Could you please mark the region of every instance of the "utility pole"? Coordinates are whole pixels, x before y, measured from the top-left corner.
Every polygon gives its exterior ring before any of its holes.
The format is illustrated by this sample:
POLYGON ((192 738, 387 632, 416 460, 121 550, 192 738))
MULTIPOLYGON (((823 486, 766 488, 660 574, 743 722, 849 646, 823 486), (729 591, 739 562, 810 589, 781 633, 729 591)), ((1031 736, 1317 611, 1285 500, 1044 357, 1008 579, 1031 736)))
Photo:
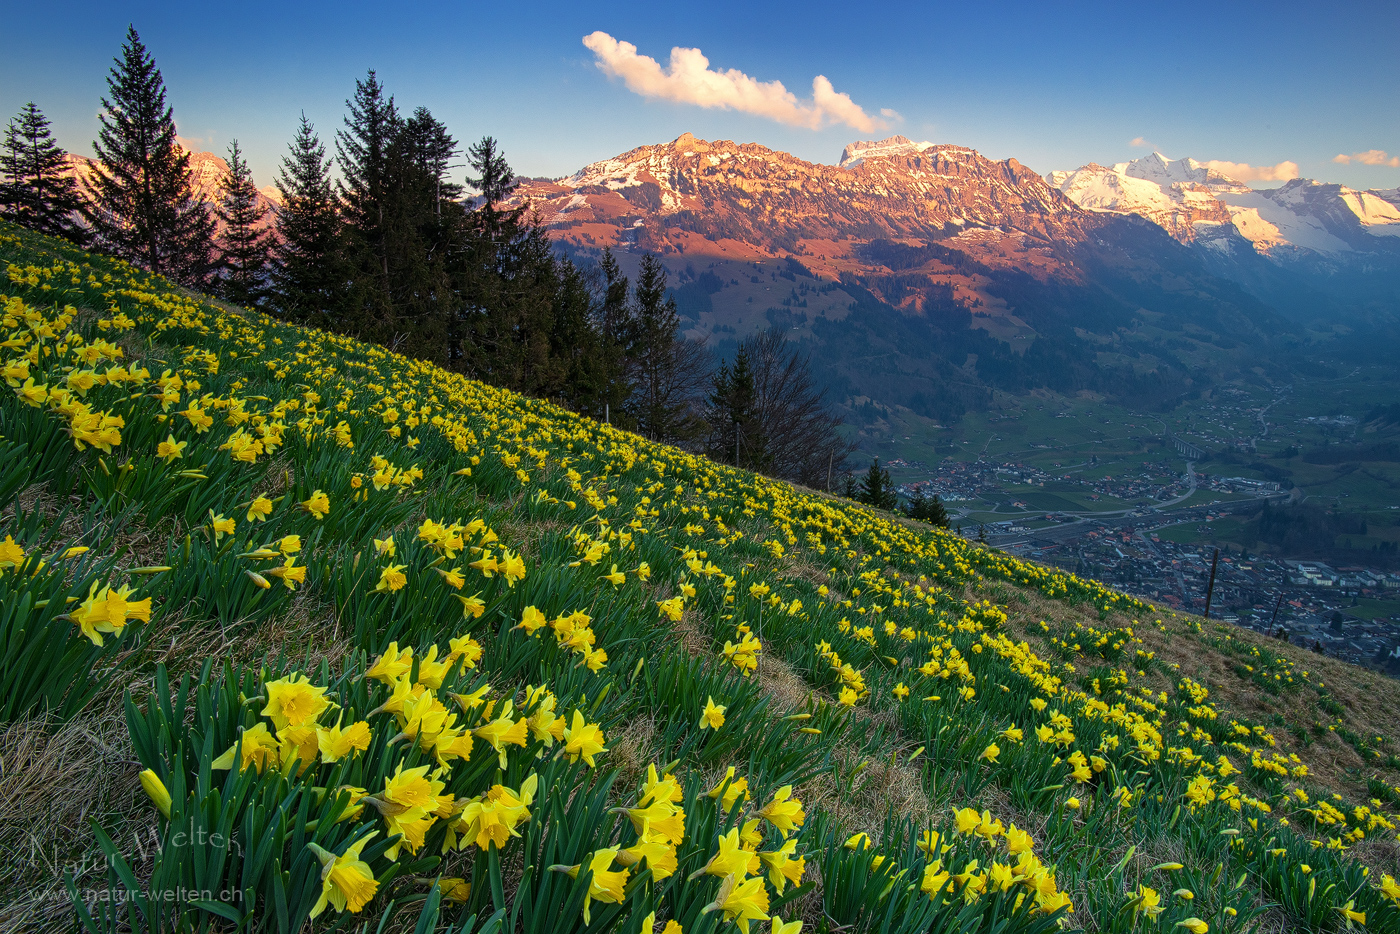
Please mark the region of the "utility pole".
POLYGON ((1280 592, 1271 620, 1269 627, 1269 632, 1270 636, 1274 636, 1274 628, 1284 595, 1280 592))
POLYGON ((834 451, 829 452, 828 479, 827 477, 826 492, 830 493, 831 476, 834 457, 834 451))
POLYGON ((1209 578, 1203 617, 1208 619, 1211 605, 1218 561, 1219 557, 1219 548, 1215 548, 1209 578))

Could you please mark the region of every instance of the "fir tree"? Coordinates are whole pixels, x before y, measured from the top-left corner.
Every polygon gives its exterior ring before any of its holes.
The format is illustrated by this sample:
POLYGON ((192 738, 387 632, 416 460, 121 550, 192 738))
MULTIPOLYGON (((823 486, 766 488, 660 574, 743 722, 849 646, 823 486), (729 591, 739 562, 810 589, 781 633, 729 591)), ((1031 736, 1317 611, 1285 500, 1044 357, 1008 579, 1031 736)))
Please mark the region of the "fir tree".
POLYGON ((303 114, 296 136, 284 158, 277 184, 284 200, 276 220, 278 242, 274 250, 273 285, 276 307, 284 317, 325 329, 338 319, 348 282, 341 255, 341 224, 330 176, 330 160, 310 121, 303 114))
POLYGON ((459 200, 463 192, 462 186, 451 181, 448 176, 448 169, 452 159, 458 151, 456 142, 448 132, 446 126, 439 121, 425 107, 418 107, 404 126, 403 138, 408 156, 422 178, 431 184, 431 213, 442 217, 444 205, 451 205, 459 200))
POLYGON ((756 406, 754 378, 747 344, 741 344, 736 352, 733 367, 723 362, 713 376, 707 418, 710 427, 709 456, 716 461, 762 470, 767 467, 762 427, 756 406))
POLYGON ((605 415, 611 422, 626 428, 633 427, 626 412, 626 402, 631 392, 628 369, 629 350, 635 329, 629 297, 630 282, 619 267, 610 249, 605 248, 599 267, 602 294, 595 315, 594 325, 598 333, 598 351, 604 389, 601 410, 593 413, 596 417, 605 415))
POLYGON ((527 392, 540 390, 551 383, 549 362, 554 283, 552 249, 547 234, 538 224, 525 221, 523 205, 507 209, 500 203, 514 191, 513 173, 493 139, 488 136, 468 149, 468 164, 475 174, 466 180, 478 193, 466 221, 466 238, 457 268, 464 300, 449 340, 463 370, 491 383, 527 392))
POLYGON ((192 287, 206 287, 214 268, 212 216, 207 205, 192 189, 188 152, 178 145, 172 107, 168 106, 162 75, 133 27, 129 27, 121 58, 116 60, 107 80, 110 97, 101 99, 99 139, 93 144, 97 157, 92 183, 95 198, 87 213, 103 247, 124 259, 192 287))
POLYGON ((512 170, 499 149, 497 141, 488 135, 468 149, 469 163, 476 175, 467 180, 479 192, 476 224, 491 242, 501 242, 507 238, 512 228, 519 224, 524 210, 523 206, 504 211, 500 206, 513 193, 517 186, 512 170))
POLYGON ((950 521, 945 506, 937 494, 930 497, 925 495, 921 488, 916 488, 905 507, 905 513, 912 518, 920 521, 924 521, 941 528, 948 528, 950 521))
POLYGON ((924 520, 939 528, 948 529, 950 525, 950 517, 939 495, 935 493, 927 502, 924 520))
POLYGON ((390 200, 390 153, 402 126, 393 98, 387 95, 372 69, 364 80, 357 80, 355 96, 346 102, 349 112, 344 119, 344 129, 337 131, 337 159, 343 176, 339 191, 347 238, 347 252, 355 287, 337 327, 347 333, 385 339, 393 334, 388 225, 394 212, 390 200))
POLYGON ((557 381, 548 394, 561 396, 574 410, 601 418, 607 394, 607 365, 602 356, 600 335, 594 327, 595 299, 586 274, 567 257, 555 262, 557 284, 553 307, 553 322, 551 334, 551 357, 558 362, 557 381))
POLYGON ((859 496, 860 501, 880 509, 892 510, 897 504, 898 500, 887 470, 881 468, 877 457, 872 463, 866 475, 862 480, 859 496))
POLYGON ((258 203, 259 194, 236 139, 229 148, 229 170, 220 183, 221 202, 215 206, 215 213, 225 226, 222 241, 219 245, 219 258, 223 274, 219 290, 223 298, 237 305, 250 306, 260 304, 265 294, 272 233, 259 227, 268 210, 258 203))
POLYGON ((33 102, 29 102, 8 124, 0 157, 0 216, 41 233, 64 238, 81 245, 88 239, 88 231, 75 219, 84 205, 76 180, 65 172, 66 154, 52 137, 49 122, 33 102))
POLYGON ((633 391, 629 403, 631 414, 641 433, 655 440, 682 441, 695 435, 697 423, 690 410, 693 401, 706 381, 707 368, 702 347, 681 338, 679 317, 674 299, 666 295, 666 270, 654 253, 644 255, 633 291, 633 335, 629 348, 633 391))

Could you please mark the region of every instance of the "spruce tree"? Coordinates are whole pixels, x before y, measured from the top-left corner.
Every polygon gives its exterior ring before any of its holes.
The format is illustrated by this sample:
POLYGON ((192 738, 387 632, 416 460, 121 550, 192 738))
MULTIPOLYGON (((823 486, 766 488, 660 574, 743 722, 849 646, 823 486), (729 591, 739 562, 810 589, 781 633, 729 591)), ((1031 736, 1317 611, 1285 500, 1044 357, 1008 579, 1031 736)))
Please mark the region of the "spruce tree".
POLYGON ((605 248, 599 267, 602 294, 595 314, 594 325, 598 333, 599 357, 605 386, 601 410, 592 414, 606 417, 613 423, 625 428, 632 427, 625 404, 632 391, 628 367, 629 349, 634 336, 635 329, 629 297, 630 284, 627 276, 623 275, 609 247, 605 248))
POLYGON ((887 470, 880 467, 878 458, 875 458, 861 484, 859 495, 860 501, 880 509, 893 510, 898 502, 898 498, 895 492, 887 470))
POLYGON ((121 58, 116 60, 107 80, 110 96, 101 99, 99 139, 93 144, 97 157, 93 178, 94 202, 86 212, 103 247, 124 259, 192 287, 206 287, 215 265, 212 240, 214 225, 208 206, 192 189, 188 154, 177 142, 172 108, 168 105, 162 76, 133 26, 129 27, 121 58))
POLYGON ((702 352, 681 337, 679 317, 674 299, 666 294, 666 270, 655 254, 644 254, 633 292, 633 336, 630 347, 633 392, 629 401, 630 413, 641 433, 654 440, 679 441, 689 439, 695 432, 697 424, 690 409, 707 376, 702 352))
POLYGON ((275 307, 283 317, 326 329, 337 319, 349 281, 341 256, 341 223, 331 181, 329 158, 312 125, 303 112, 297 134, 284 157, 277 184, 284 200, 276 219, 278 242, 274 249, 272 279, 275 307))
POLYGON ((29 102, 7 126, 0 155, 0 216, 47 235, 65 238, 81 245, 89 238, 88 230, 76 220, 84 204, 76 180, 66 172, 66 154, 52 137, 49 122, 33 102, 29 102))
POLYGON ((468 148, 468 162, 473 174, 466 181, 479 192, 467 217, 465 243, 457 267, 464 301, 450 341, 457 350, 462 369, 478 378, 523 392, 541 392, 550 382, 549 354, 554 282, 552 248, 546 230, 524 218, 524 205, 508 208, 501 204, 516 188, 512 171, 493 138, 487 137, 468 148))
MULTIPOLYGON (((405 124, 402 137, 410 160, 421 179, 431 184, 431 213, 440 217, 444 214, 444 205, 451 205, 459 200, 463 192, 462 186, 451 181, 447 175, 451 160, 458 152, 457 143, 448 132, 446 126, 435 118, 427 108, 419 107, 405 124)), ((430 194, 425 184, 424 195, 430 194)))
POLYGON ((339 189, 345 226, 347 255, 355 285, 336 327, 347 333, 384 339, 393 334, 393 312, 391 295, 389 223, 394 219, 391 202, 390 152, 403 125, 392 97, 388 96, 372 69, 364 80, 357 80, 355 96, 346 102, 349 112, 344 119, 344 129, 337 131, 337 158, 343 177, 339 189))
POLYGON ((260 226, 268 210, 258 203, 259 194, 238 143, 235 139, 229 149, 229 168, 220 185, 221 201, 215 207, 216 216, 225 224, 222 239, 218 245, 222 277, 219 287, 221 296, 236 305, 251 306, 260 304, 266 292, 267 272, 272 233, 260 226))
POLYGON ((468 149, 469 162, 476 175, 468 179, 469 183, 480 192, 476 214, 477 224, 490 241, 501 243, 520 221, 523 214, 523 206, 507 210, 499 207, 514 191, 518 184, 495 139, 487 136, 468 149))
POLYGON ((939 495, 935 493, 927 502, 926 513, 923 518, 934 526, 944 529, 948 529, 950 525, 950 517, 939 495))
POLYGON ((927 496, 921 488, 916 488, 905 507, 905 513, 915 520, 928 522, 933 525, 945 529, 949 527, 950 521, 946 508, 938 495, 927 496))
POLYGON ((555 261, 557 283, 553 306, 553 324, 551 334, 551 357, 556 361, 557 371, 556 383, 547 395, 559 395, 576 411, 599 418, 603 415, 603 403, 607 396, 607 367, 602 357, 600 336, 593 326, 595 298, 586 274, 567 257, 555 261))
POLYGON ((748 346, 740 343, 732 366, 723 362, 713 376, 707 414, 710 430, 709 455, 712 459, 756 470, 765 470, 767 463, 761 420, 757 411, 753 369, 750 360, 748 346))

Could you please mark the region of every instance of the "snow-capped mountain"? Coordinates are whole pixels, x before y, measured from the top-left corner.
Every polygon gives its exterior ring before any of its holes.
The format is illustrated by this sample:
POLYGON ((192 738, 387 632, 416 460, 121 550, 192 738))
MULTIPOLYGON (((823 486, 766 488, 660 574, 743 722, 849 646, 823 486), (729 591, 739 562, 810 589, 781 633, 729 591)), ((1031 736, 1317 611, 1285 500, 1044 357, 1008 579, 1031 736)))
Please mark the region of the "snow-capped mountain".
POLYGON ((853 168, 867 158, 897 156, 916 155, 935 146, 929 142, 914 142, 901 135, 896 135, 880 141, 856 141, 845 147, 837 164, 839 168, 853 168))
POLYGON ((902 137, 847 146, 839 166, 814 163, 755 144, 700 140, 688 133, 669 143, 645 146, 587 166, 571 176, 551 182, 531 181, 519 188, 516 198, 530 201, 546 222, 576 238, 585 229, 596 239, 605 232, 591 230, 592 225, 639 227, 654 249, 688 251, 687 238, 745 241, 801 254, 804 242, 827 244, 822 253, 838 265, 836 256, 851 253, 850 241, 890 237, 946 238, 967 230, 1000 231, 1007 237, 1032 236, 1042 242, 1083 236, 1066 228, 1089 216, 1016 159, 995 162, 966 147, 912 142, 902 137))
MULTIPOLYGON (((196 196, 212 205, 221 198, 220 185, 229 170, 226 160, 214 153, 190 150, 191 187, 196 196)), ((281 191, 275 186, 268 185, 258 188, 258 204, 265 212, 261 226, 266 227, 275 223, 276 212, 282 204, 281 191)), ((78 179, 80 185, 87 187, 90 174, 94 169, 95 159, 81 155, 69 153, 66 157, 67 166, 66 172, 78 179)))
MULTIPOLYGON (((898 138, 848 144, 835 165, 810 162, 757 144, 701 140, 687 133, 668 143, 642 146, 553 180, 525 179, 512 197, 545 224, 560 251, 587 263, 609 248, 629 276, 645 251, 657 255, 671 276, 679 314, 690 334, 716 344, 777 326, 811 351, 820 370, 845 395, 879 399, 943 418, 985 399, 990 387, 1102 387, 1111 394, 1155 396, 1184 392, 1198 373, 1249 347, 1251 354, 1291 327, 1276 312, 1209 270, 1201 252, 1172 238, 1159 225, 1130 214, 1086 209, 1016 159, 993 160, 968 147, 898 138), (1168 332, 1180 336, 1170 348, 1159 337, 1168 332)), ((1199 217, 1230 228, 1228 213, 1206 201, 1199 217)))
POLYGON ((1332 256, 1351 253, 1400 253, 1400 205, 1395 191, 1366 191, 1304 179, 1294 179, 1275 189, 1254 189, 1193 159, 1171 160, 1156 152, 1146 157, 1108 167, 1092 163, 1075 170, 1050 172, 1045 179, 1077 204, 1091 211, 1130 213, 1151 219, 1184 243, 1197 243, 1229 251, 1238 235, 1259 254, 1277 259, 1297 258, 1299 251, 1332 256))
POLYGON ((1157 223, 1182 242, 1191 243, 1200 234, 1216 234, 1212 228, 1231 222, 1230 212, 1218 192, 1249 191, 1247 187, 1192 159, 1172 161, 1156 153, 1145 158, 1108 167, 1091 163, 1076 170, 1050 172, 1046 180, 1080 206, 1089 210, 1139 214, 1157 223))

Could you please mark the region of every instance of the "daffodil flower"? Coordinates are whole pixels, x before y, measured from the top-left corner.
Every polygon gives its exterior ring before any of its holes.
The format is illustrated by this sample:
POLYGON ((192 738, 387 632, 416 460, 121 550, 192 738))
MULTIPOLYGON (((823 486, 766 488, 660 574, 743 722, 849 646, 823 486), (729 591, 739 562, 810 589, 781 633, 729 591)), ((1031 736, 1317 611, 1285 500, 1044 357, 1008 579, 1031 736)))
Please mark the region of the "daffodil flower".
POLYGON ((359 913, 376 893, 380 884, 374 879, 371 867, 361 859, 362 850, 379 832, 371 831, 355 841, 341 855, 333 854, 314 843, 307 843, 322 864, 322 891, 310 914, 311 919, 317 917, 330 905, 340 912, 348 910, 352 913, 359 913))

